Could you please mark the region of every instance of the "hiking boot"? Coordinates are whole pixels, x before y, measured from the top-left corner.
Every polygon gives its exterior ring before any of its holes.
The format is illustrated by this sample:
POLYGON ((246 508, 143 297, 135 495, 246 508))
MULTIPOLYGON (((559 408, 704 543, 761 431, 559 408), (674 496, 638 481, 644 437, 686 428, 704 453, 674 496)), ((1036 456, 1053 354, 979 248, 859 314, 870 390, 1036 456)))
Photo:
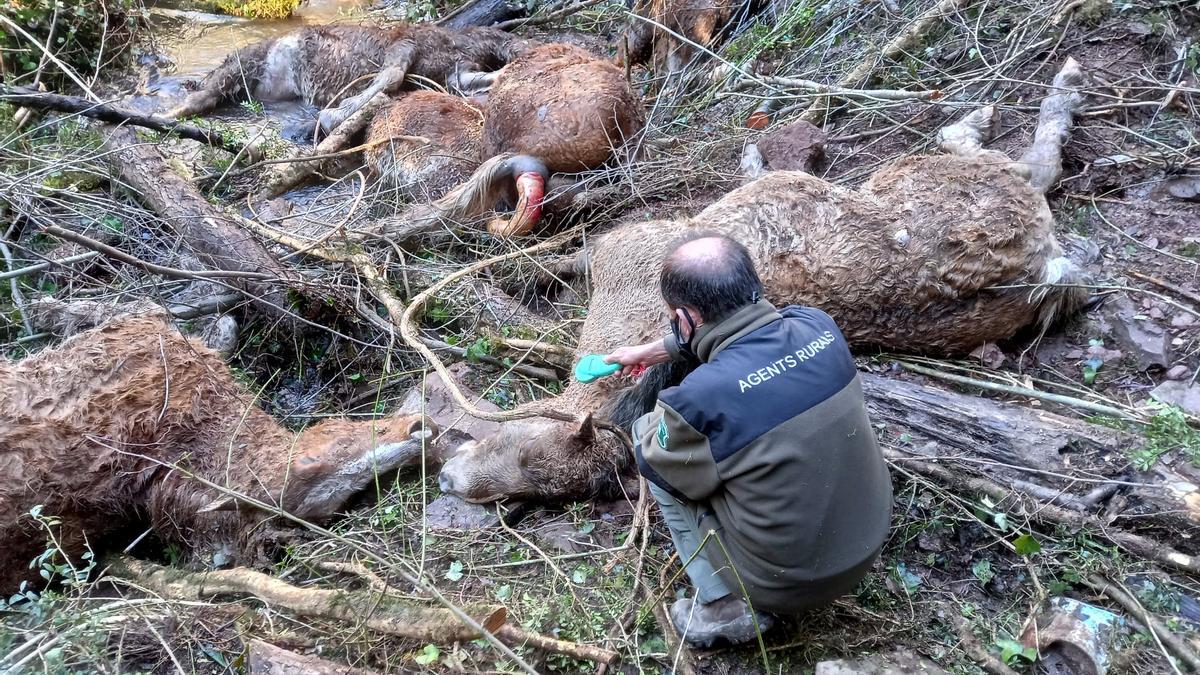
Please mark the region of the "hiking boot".
POLYGON ((760 612, 751 612, 746 601, 731 594, 708 604, 697 603, 691 598, 678 600, 671 606, 670 617, 677 631, 689 645, 702 648, 710 648, 720 639, 732 645, 755 639, 759 631, 765 632, 774 625, 774 620, 771 616, 760 612))

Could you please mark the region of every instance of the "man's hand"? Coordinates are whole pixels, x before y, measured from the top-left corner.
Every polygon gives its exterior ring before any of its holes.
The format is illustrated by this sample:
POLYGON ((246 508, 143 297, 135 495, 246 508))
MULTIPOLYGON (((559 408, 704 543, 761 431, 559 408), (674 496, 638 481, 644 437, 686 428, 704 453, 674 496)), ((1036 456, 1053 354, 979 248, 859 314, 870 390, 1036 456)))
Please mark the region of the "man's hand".
POLYGON ((668 361, 670 357, 662 339, 642 345, 622 347, 607 355, 603 359, 605 363, 617 363, 622 364, 621 375, 626 376, 633 375, 637 370, 668 361))

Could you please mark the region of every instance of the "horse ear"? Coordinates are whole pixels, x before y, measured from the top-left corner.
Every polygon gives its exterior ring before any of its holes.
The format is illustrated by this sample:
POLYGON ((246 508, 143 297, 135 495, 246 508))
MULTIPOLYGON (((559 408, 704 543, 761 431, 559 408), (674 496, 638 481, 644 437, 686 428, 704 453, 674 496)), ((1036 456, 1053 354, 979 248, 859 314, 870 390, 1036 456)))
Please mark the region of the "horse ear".
POLYGON ((573 440, 586 444, 594 442, 596 434, 596 429, 592 413, 588 413, 581 424, 580 428, 572 436, 573 440))

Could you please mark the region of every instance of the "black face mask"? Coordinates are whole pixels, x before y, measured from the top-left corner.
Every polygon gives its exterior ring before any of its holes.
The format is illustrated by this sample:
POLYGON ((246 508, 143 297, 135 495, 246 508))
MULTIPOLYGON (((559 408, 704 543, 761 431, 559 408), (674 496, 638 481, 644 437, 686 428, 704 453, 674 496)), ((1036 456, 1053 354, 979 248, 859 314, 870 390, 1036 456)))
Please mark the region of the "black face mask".
POLYGON ((689 333, 690 337, 685 341, 682 337, 682 333, 678 318, 673 318, 670 323, 673 335, 681 354, 692 359, 698 358, 692 349, 691 343, 695 336, 696 326, 689 313, 685 310, 683 314, 690 328, 689 333))

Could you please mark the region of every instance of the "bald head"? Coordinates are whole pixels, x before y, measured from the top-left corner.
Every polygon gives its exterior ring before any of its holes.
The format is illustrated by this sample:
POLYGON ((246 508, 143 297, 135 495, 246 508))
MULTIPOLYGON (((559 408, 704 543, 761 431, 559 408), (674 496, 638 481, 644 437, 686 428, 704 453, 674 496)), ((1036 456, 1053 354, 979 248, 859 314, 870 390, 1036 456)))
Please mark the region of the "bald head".
POLYGON ((661 290, 665 301, 673 308, 691 307, 699 313, 705 322, 718 321, 749 304, 762 294, 762 286, 749 253, 741 244, 723 234, 697 233, 684 238, 675 245, 664 261, 660 279, 661 290))

